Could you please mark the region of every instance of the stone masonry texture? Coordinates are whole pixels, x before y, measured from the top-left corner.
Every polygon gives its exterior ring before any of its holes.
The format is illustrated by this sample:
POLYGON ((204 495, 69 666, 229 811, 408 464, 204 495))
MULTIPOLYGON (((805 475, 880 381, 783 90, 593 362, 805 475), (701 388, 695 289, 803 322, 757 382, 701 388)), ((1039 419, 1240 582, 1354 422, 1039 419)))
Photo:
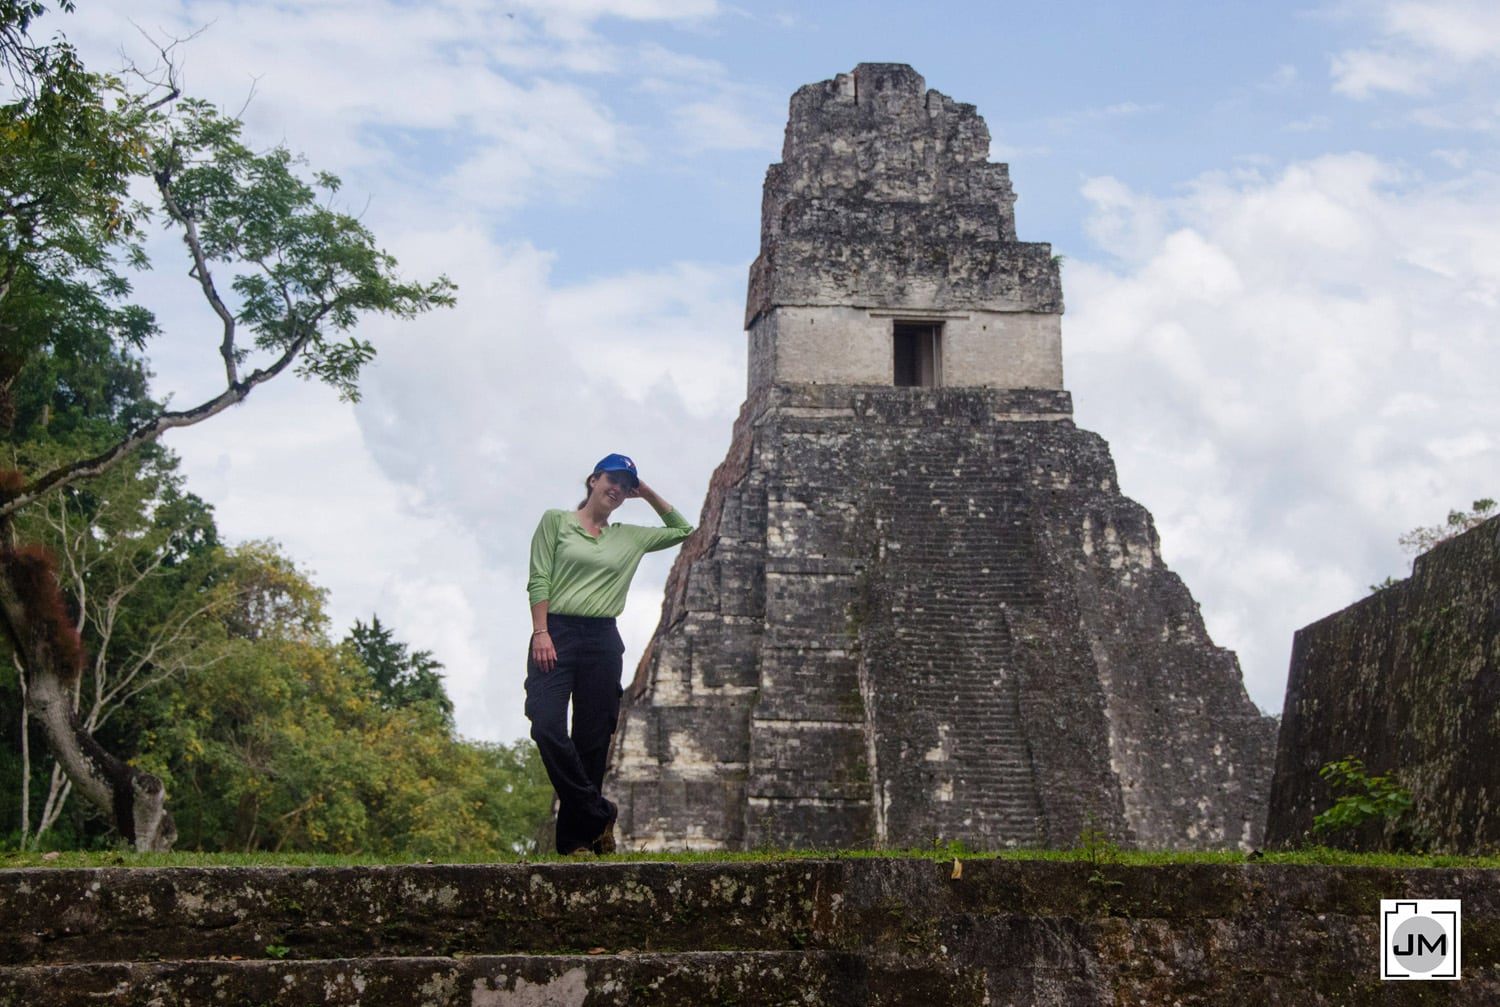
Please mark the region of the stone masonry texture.
POLYGON ((1500 993, 1500 871, 1228 864, 1128 865, 1010 859, 925 860, 859 857, 727 863, 616 862, 294 868, 8 869, 0 876, 0 1007, 66 1007, 103 1004, 232 1007, 255 1004, 317 1004, 326 1007, 859 1007, 1114 1007, 1140 1004, 1191 1007, 1343 1007, 1350 1005, 1494 1005, 1500 993), (1457 982, 1393 983, 1378 979, 1380 899, 1458 898, 1463 906, 1462 975, 1457 982))
POLYGON ((1393 844, 1435 852, 1493 855, 1500 847, 1500 663, 1500 518, 1495 518, 1417 557, 1411 577, 1298 631, 1295 635, 1267 828, 1268 843, 1297 846, 1313 828, 1315 815, 1331 806, 1336 798, 1318 772, 1324 764, 1352 756, 1363 761, 1369 774, 1390 774, 1413 795, 1414 807, 1408 817, 1393 823, 1373 823, 1355 834, 1317 838, 1373 850, 1393 844))
POLYGON ((994 341, 991 375, 1003 373, 1008 353, 1053 353, 1062 293, 1048 245, 1016 242, 1007 167, 987 163, 988 133, 975 111, 934 92, 907 66, 867 63, 834 80, 800 89, 792 100, 784 161, 768 171, 761 251, 749 281, 750 389, 726 458, 711 480, 698 531, 683 547, 669 577, 661 622, 627 693, 606 788, 621 805, 620 832, 626 848, 907 847, 959 840, 977 847, 1071 846, 1092 829, 1123 845, 1181 848, 1246 847, 1261 841, 1275 727, 1247 698, 1235 655, 1213 644, 1187 587, 1164 566, 1150 514, 1120 493, 1106 442, 1076 427, 1058 369, 1022 370, 1014 385, 947 372, 936 387, 775 379, 776 316, 795 304, 809 327, 868 309, 869 325, 847 328, 849 340, 887 340, 892 318, 939 318, 946 327, 985 312, 998 330, 1024 315, 1035 346, 994 341))
POLYGON ((1017 242, 1009 166, 987 162, 991 136, 975 108, 929 90, 911 67, 897 64, 863 64, 853 73, 799 89, 793 97, 782 162, 768 169, 763 207, 761 252, 752 269, 745 324, 776 306, 797 304, 911 306, 930 299, 977 308, 1061 311, 1062 291, 1048 244, 1017 242))

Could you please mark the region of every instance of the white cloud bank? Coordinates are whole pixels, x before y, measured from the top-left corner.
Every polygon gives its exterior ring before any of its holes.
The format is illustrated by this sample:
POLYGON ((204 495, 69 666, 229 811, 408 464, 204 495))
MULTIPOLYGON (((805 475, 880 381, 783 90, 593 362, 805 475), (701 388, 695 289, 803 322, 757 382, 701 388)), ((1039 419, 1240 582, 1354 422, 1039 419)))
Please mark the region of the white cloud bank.
POLYGON ((1378 36, 1370 43, 1335 54, 1330 61, 1335 90, 1363 100, 1383 91, 1423 97, 1471 72, 1490 72, 1500 60, 1500 7, 1491 0, 1380 0, 1355 5, 1355 9, 1369 17, 1378 36))
MULTIPOLYGON (((495 5, 459 0, 312 3, 134 0, 127 5, 84 4, 67 30, 96 67, 137 34, 125 16, 159 37, 212 27, 186 50, 189 92, 236 109, 255 81, 246 123, 257 143, 284 141, 370 199, 371 225, 413 278, 446 272, 460 284, 460 306, 407 323, 362 326, 381 351, 358 408, 338 405, 327 388, 287 383, 197 431, 173 432, 194 489, 215 504, 228 537, 276 537, 329 588, 339 629, 376 611, 403 639, 443 660, 464 733, 503 741, 525 734, 519 691, 526 634, 525 545, 542 508, 572 505, 586 468, 610 450, 635 454, 648 480, 695 519, 710 470, 723 456, 744 384, 743 263, 622 263, 612 274, 563 284, 552 275, 563 240, 501 231, 521 207, 539 218, 628 170, 702 170, 690 157, 774 143, 787 95, 763 93, 765 76, 652 42, 616 41, 602 24, 649 21, 699 29, 730 11, 707 0, 581 0, 495 5)), ((1080 423, 1110 440, 1125 489, 1155 513, 1167 557, 1197 597, 1218 643, 1239 650, 1253 698, 1278 712, 1292 630, 1361 597, 1367 584, 1405 570, 1395 537, 1500 489, 1494 313, 1500 294, 1500 187, 1485 152, 1454 131, 1439 156, 1454 174, 1440 184, 1389 161, 1348 153, 1303 160, 1270 172, 1204 175, 1168 199, 1104 178, 1086 183, 1098 249, 1073 254, 1066 268, 1065 358, 1080 423)), ((1394 120, 1382 96, 1436 94, 1406 122, 1484 130, 1496 117, 1492 85, 1464 88, 1493 67, 1500 41, 1492 3, 1382 1, 1357 6, 1373 17, 1374 35, 1334 59, 1332 86, 1394 120)), ((670 553, 644 563, 624 622, 633 657, 651 634, 670 553)), ((184 374, 185 347, 166 340, 151 353, 165 379, 184 374)), ((1117 102, 1087 115, 1161 118, 1157 107, 1117 102)), ((180 262, 142 286, 181 285, 180 262)), ((1282 66, 1272 83, 1298 79, 1282 66)))
MULTIPOLYGON (((283 142, 346 180, 344 192, 414 279, 446 273, 459 284, 459 306, 407 322, 370 319, 359 330, 380 349, 357 407, 339 404, 329 389, 287 379, 258 391, 243 408, 170 438, 193 490, 213 503, 226 538, 275 538, 329 593, 336 634, 376 612, 404 641, 442 660, 462 733, 507 741, 526 734, 520 692, 529 622, 525 596, 527 543, 542 508, 574 505, 583 474, 606 452, 635 454, 648 481, 695 520, 710 470, 722 456, 743 390, 743 264, 670 264, 563 286, 550 276, 555 254, 499 233, 512 210, 567 203, 644 156, 643 136, 665 124, 687 148, 737 148, 756 136, 743 89, 718 64, 651 45, 618 44, 595 31, 607 19, 693 24, 716 13, 712 0, 584 0, 499 6, 447 0, 416 6, 384 0, 306 4, 138 0, 127 5, 92 5, 63 26, 93 67, 152 63, 152 45, 203 33, 175 53, 189 93, 235 110, 254 92, 245 114, 247 136, 254 145, 283 142), (631 119, 618 110, 633 95, 631 119)), ((138 284, 168 332, 150 348, 159 391, 193 402, 220 380, 194 291, 182 278, 181 248, 170 237, 152 247, 158 268, 138 284)), ((650 639, 670 558, 665 553, 643 562, 624 622, 632 657, 650 639)), ((642 503, 625 520, 655 521, 642 503)))
MULTIPOLYGON (((683 266, 567 287, 550 280, 551 257, 528 246, 498 247, 472 229, 405 236, 398 257, 453 276, 461 288, 459 306, 409 322, 371 321, 360 330, 380 348, 362 383, 364 398, 358 406, 342 405, 327 388, 289 380, 260 390, 244 408, 172 438, 194 490, 215 504, 221 526, 233 537, 274 537, 330 591, 336 633, 375 613, 414 649, 429 649, 443 664, 460 731, 469 737, 507 741, 527 734, 520 698, 529 617, 525 591, 528 540, 544 508, 574 506, 593 462, 615 450, 633 454, 648 482, 696 522, 710 471, 723 457, 744 383, 741 295, 745 267, 683 266)), ((643 561, 622 624, 632 663, 653 633, 672 552, 643 561)), ((643 503, 631 503, 621 519, 649 525, 657 520, 643 503)))
POLYGON ((1275 173, 1205 174, 1174 199, 1149 198, 1107 178, 1088 182, 1094 237, 1117 258, 1109 265, 1070 260, 1064 278, 1069 305, 1063 344, 1079 422, 1110 440, 1124 490, 1153 510, 1167 559, 1195 594, 1217 643, 1238 651, 1252 696, 1269 712, 1279 712, 1293 631, 1366 595, 1369 584, 1407 573, 1397 536, 1482 496, 1500 496, 1500 322, 1500 178, 1479 172, 1458 183, 1435 184, 1371 157, 1353 154, 1321 157, 1275 173))

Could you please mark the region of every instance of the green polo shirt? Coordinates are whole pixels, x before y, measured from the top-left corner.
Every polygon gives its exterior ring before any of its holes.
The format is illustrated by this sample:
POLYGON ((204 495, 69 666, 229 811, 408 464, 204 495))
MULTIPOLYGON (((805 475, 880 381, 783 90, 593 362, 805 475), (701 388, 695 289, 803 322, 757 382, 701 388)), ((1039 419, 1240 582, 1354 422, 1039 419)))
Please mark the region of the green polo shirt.
POLYGON ((616 617, 623 611, 629 585, 644 554, 677 545, 695 529, 674 509, 661 516, 665 527, 651 528, 626 524, 608 524, 597 539, 586 534, 573 511, 550 509, 544 512, 531 542, 528 594, 530 605, 547 600, 549 613, 595 617, 616 617))

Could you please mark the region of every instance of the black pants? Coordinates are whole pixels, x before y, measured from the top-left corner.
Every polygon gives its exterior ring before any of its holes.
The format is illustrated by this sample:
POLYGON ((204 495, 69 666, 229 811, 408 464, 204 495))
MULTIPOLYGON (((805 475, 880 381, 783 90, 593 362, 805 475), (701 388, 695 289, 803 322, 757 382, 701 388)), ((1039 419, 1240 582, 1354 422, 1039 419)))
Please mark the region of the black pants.
POLYGON ((525 713, 531 723, 531 734, 559 800, 556 834, 557 852, 565 854, 590 846, 600 836, 615 813, 615 806, 601 795, 610 741, 617 723, 621 694, 623 644, 614 619, 548 614, 548 630, 558 657, 552 671, 542 671, 528 653, 525 713), (567 717, 570 701, 572 706, 572 726, 569 732, 567 717))

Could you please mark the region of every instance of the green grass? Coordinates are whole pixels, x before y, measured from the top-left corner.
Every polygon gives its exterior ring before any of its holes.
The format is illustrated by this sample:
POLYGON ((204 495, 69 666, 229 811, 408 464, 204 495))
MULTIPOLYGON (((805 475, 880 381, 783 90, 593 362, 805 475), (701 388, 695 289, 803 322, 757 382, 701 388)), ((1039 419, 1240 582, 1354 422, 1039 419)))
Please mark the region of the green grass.
MULTIPOLYGON (((940 847, 900 850, 834 850, 650 853, 621 853, 590 862, 649 862, 706 863, 769 862, 826 859, 915 858, 946 862, 998 859, 1082 862, 1096 865, 1145 866, 1172 864, 1247 864, 1247 855, 1233 851, 1193 852, 1122 850, 1112 846, 1055 850, 974 851, 956 843, 940 847)), ((247 854, 183 852, 146 854, 123 851, 85 851, 50 854, 12 851, 0 853, 0 868, 201 867, 331 867, 434 863, 427 857, 383 858, 356 855, 251 853, 247 854)), ((1365 866, 1411 868, 1467 868, 1500 869, 1500 857, 1471 857, 1356 853, 1324 848, 1313 848, 1261 855, 1256 861, 1263 864, 1297 864, 1311 866, 1365 866)), ((452 864, 575 862, 551 855, 507 856, 486 853, 442 858, 436 862, 452 864)))

